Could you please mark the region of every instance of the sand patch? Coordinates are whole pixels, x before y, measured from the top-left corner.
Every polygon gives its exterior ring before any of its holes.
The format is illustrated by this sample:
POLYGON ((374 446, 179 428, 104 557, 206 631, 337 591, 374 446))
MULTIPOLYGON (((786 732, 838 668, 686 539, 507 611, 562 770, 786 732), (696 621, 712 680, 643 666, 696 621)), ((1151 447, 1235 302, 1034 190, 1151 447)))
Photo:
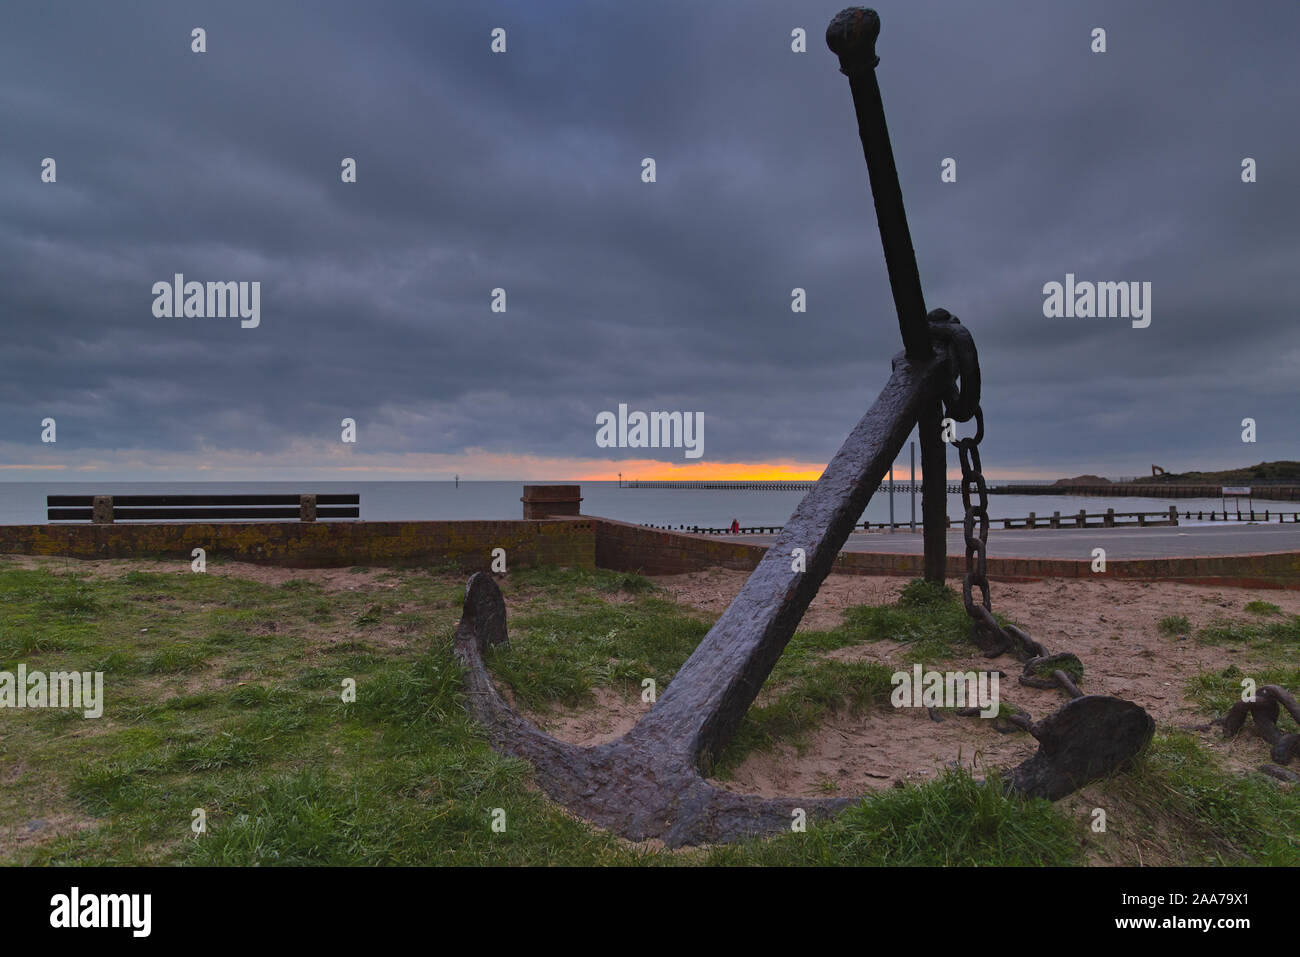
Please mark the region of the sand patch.
MULTIPOLYGON (((1251 773, 1269 760, 1266 746, 1249 728, 1229 742, 1184 693, 1187 678, 1235 664, 1248 674, 1266 661, 1262 650, 1201 644, 1189 636, 1217 619, 1256 623, 1270 619, 1244 611, 1245 603, 1259 599, 1278 605, 1283 614, 1300 614, 1300 594, 1290 591, 1222 588, 1168 583, 1109 581, 1102 579, 992 584, 993 606, 1054 652, 1074 652, 1085 664, 1084 692, 1128 698, 1144 706, 1162 730, 1189 730, 1236 771, 1251 773), (1186 616, 1190 625, 1186 636, 1160 634, 1157 623, 1167 616, 1186 616)), ((992 767, 1011 767, 1034 753, 1037 745, 1027 734, 999 734, 988 720, 945 715, 936 723, 925 709, 887 709, 836 713, 798 741, 751 754, 720 784, 734 790, 769 796, 849 795, 933 776, 954 763, 980 773, 992 767)), ((801 627, 821 630, 839 625, 845 609, 862 604, 894 603, 907 579, 832 575, 826 580, 801 627)), ((947 661, 921 662, 928 670, 1001 670, 1000 698, 1041 720, 1066 701, 1060 692, 1029 688, 1017 682, 1022 666, 1011 654, 988 660, 977 652, 947 661)), ((744 571, 714 570, 656 578, 678 601, 717 615, 723 611, 749 576, 744 571)), ((915 662, 904 643, 880 641, 833 650, 827 657, 845 661, 876 661, 907 671, 915 662)))
POLYGON ((1025 734, 997 734, 984 719, 943 716, 943 722, 935 722, 924 707, 835 714, 797 745, 782 743, 769 750, 751 753, 720 785, 734 791, 776 797, 852 796, 887 787, 935 778, 947 766, 961 766, 982 777, 990 767, 1013 766, 1034 753, 1036 743, 1025 734))
MULTIPOLYGON (((595 746, 613 741, 630 731, 651 706, 641 701, 639 693, 621 692, 605 687, 592 688, 593 700, 577 708, 560 706, 543 712, 536 712, 520 709, 522 714, 540 728, 557 739, 585 747, 595 746)), ((503 695, 507 694, 507 689, 501 688, 503 695)))
MULTIPOLYGON (((804 616, 800 627, 804 630, 826 630, 840 625, 844 609, 861 604, 879 605, 895 602, 908 579, 898 577, 878 577, 831 575, 824 582, 804 616)), ((750 573, 731 569, 715 568, 701 571, 653 578, 675 601, 718 616, 725 610, 748 578, 750 573)))

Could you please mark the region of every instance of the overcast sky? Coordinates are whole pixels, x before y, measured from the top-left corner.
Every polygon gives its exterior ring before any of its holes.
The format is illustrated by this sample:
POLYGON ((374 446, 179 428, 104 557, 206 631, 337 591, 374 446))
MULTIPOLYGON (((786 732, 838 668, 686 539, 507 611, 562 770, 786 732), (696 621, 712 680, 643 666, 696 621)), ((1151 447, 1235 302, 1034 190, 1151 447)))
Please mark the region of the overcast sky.
MULTIPOLYGON (((825 26, 842 2, 277 2, 223 2, 7 3, 0 12, 0 479, 330 478, 582 478, 654 472, 650 459, 689 466, 681 451, 596 448, 596 414, 618 407, 703 412, 705 466, 820 468, 887 381, 890 357, 901 347, 847 81, 824 44, 825 26), (178 273, 188 280, 261 282, 260 325, 246 329, 235 319, 154 317, 152 286, 178 273), (357 159, 357 183, 340 182, 341 158, 357 159), (342 418, 356 419, 357 444, 340 442, 342 418), (792 288, 807 289, 807 313, 791 312, 792 288), (43 418, 57 420, 57 443, 40 442, 43 418), (207 53, 191 52, 192 28, 205 28, 207 53), (43 158, 56 159, 57 182, 40 182, 43 158), (790 50, 795 27, 807 30, 807 53, 790 50), (506 53, 490 51, 495 27, 506 29, 506 53), (641 182, 644 157, 655 159, 657 182, 641 182), (506 313, 490 310, 495 287, 506 289, 506 313)), ((1298 458, 1300 404, 1300 74, 1295 55, 1300 6, 1292 0, 1063 3, 911 0, 883 4, 878 73, 928 308, 947 307, 973 331, 984 369, 985 468, 991 476, 1127 475, 1298 458), (1044 283, 1077 280, 1151 282, 1151 322, 1043 317, 1044 283), (1242 158, 1258 161, 1258 183, 1241 182, 1242 158), (1240 441, 1244 417, 1257 420, 1257 444, 1240 441), (956 159, 956 183, 940 182, 943 158, 956 159), (1090 52, 1094 27, 1106 29, 1106 53, 1090 52)))

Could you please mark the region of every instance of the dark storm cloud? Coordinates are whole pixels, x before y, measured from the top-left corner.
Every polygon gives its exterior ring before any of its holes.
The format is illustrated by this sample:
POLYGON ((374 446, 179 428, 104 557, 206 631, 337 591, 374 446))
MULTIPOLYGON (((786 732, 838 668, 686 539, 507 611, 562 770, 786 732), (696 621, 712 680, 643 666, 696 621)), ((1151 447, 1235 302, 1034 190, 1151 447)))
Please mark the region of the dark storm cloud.
MULTIPOLYGON (((899 341, 848 89, 821 37, 838 4, 735 3, 275 4, 10 5, 0 35, 0 312, 7 360, 0 388, 0 440, 7 462, 29 462, 42 416, 59 418, 59 448, 281 451, 296 441, 335 441, 343 415, 361 424, 364 452, 458 452, 468 448, 566 458, 596 457, 594 414, 626 401, 631 407, 704 411, 707 459, 825 461, 882 384, 899 341), (153 318, 151 285, 179 271, 189 279, 261 281, 262 325, 246 331, 231 320, 153 318), (357 157, 359 183, 339 183, 341 157, 357 157), (58 184, 38 182, 41 157, 58 159, 58 184), (206 27, 209 53, 189 53, 191 27, 206 27), (490 54, 489 31, 507 28, 509 52, 490 54), (792 287, 808 289, 809 313, 790 313, 792 287), (808 54, 790 53, 790 29, 808 30, 808 54), (657 159, 658 183, 640 183, 641 157, 657 159), (505 287, 510 311, 490 313, 489 291, 505 287)), ((974 330, 985 370, 989 468, 1130 472, 1295 458, 1291 419, 1299 409, 1297 189, 1292 185, 1300 91, 1291 51, 1300 11, 1292 2, 1253 3, 1232 16, 1211 3, 971 4, 928 2, 881 6, 880 79, 928 305, 949 307, 974 330), (1044 319, 1042 284, 1077 278, 1152 282, 1153 321, 1044 319), (1240 445, 1242 417, 1259 420, 1259 446, 1240 445), (1241 157, 1259 160, 1260 183, 1240 183, 1241 157), (939 183, 939 162, 957 158, 958 183, 939 183), (1108 53, 1089 53, 1089 31, 1107 29, 1108 53)))

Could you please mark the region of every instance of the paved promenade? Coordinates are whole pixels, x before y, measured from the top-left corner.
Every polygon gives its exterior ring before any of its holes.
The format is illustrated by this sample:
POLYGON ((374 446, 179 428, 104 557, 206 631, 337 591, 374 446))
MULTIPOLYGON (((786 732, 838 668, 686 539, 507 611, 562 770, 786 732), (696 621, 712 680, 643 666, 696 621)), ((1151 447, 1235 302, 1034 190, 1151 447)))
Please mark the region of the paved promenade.
MULTIPOLYGON (((991 527, 988 541, 989 557, 1090 559, 1093 547, 1104 547, 1108 559, 1140 559, 1292 552, 1300 552, 1300 523, 1265 525, 1186 525, 1175 527, 1006 530, 991 527)), ((892 534, 882 532, 854 533, 844 547, 844 551, 903 554, 920 554, 924 551, 920 532, 900 531, 892 534)), ((949 531, 948 550, 950 555, 964 555, 964 540, 959 527, 949 531)), ((719 538, 768 545, 776 541, 773 535, 720 536, 719 538)))

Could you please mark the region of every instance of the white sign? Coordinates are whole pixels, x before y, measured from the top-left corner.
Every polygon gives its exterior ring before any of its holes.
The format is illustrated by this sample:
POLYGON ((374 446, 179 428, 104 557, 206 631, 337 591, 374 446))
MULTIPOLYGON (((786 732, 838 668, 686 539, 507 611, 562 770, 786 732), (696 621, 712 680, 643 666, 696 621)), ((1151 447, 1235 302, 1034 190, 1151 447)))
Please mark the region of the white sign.
POLYGON ((1222 487, 1222 496, 1251 496, 1251 487, 1222 487))

